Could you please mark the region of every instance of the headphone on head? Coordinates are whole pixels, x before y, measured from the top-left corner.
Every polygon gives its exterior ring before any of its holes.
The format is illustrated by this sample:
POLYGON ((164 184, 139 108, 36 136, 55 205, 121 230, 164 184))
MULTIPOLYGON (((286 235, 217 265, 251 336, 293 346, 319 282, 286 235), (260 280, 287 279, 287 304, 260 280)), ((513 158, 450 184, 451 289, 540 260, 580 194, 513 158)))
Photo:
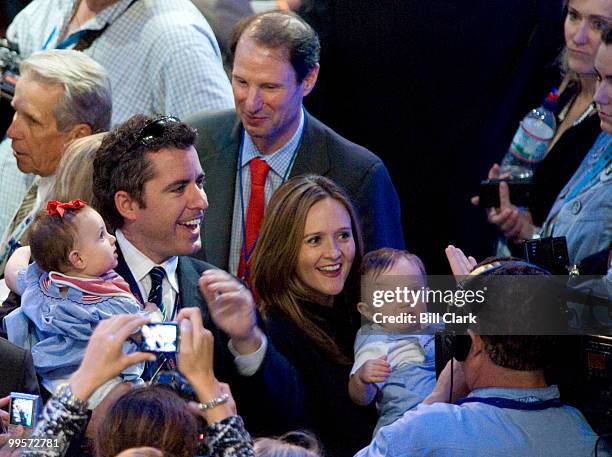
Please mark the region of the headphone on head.
MULTIPOLYGON (((457 284, 459 289, 470 289, 477 278, 489 275, 503 268, 512 267, 526 267, 544 274, 550 276, 550 272, 533 264, 519 260, 497 260, 492 262, 478 267, 473 270, 461 281, 457 284)), ((468 330, 466 325, 456 325, 457 330, 444 336, 444 344, 451 357, 461 362, 465 361, 471 349, 471 337, 463 333, 468 330)))

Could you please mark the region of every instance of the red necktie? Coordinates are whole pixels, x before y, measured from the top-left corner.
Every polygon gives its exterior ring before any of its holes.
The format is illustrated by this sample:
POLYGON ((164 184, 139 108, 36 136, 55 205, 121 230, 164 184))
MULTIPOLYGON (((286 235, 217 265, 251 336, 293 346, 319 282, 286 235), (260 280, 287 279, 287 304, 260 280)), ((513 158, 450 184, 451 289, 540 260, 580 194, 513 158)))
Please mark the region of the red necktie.
POLYGON ((258 236, 261 223, 264 213, 265 203, 264 190, 267 175, 270 169, 269 165, 264 161, 258 158, 254 158, 249 163, 251 178, 250 194, 247 212, 246 225, 246 260, 245 257, 245 246, 242 247, 238 272, 238 276, 242 278, 251 255, 256 240, 258 236))

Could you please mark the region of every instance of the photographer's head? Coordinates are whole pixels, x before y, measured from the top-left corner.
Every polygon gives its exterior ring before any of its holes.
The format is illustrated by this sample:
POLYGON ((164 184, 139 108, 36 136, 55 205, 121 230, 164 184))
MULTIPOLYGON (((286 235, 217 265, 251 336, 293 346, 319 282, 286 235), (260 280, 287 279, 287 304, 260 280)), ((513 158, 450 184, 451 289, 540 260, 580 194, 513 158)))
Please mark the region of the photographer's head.
MULTIPOLYGON (((567 310, 564 289, 548 271, 519 259, 499 257, 487 259, 476 266, 472 271, 460 284, 460 288, 466 291, 480 292, 484 298, 467 304, 458 311, 465 313, 471 312, 478 315, 477 323, 470 324, 470 328, 478 334, 501 335, 553 335, 566 333, 567 327, 567 310)), ((457 311, 454 306, 451 311, 457 311)))
POLYGON ((204 211, 209 206, 203 188, 204 176, 194 145, 196 132, 176 118, 164 116, 155 118, 137 114, 118 127, 104 138, 94 161, 94 204, 113 229, 120 228, 130 242, 157 264, 175 255, 192 255, 201 248, 200 227, 204 211))
MULTIPOLYGON (((556 340, 554 335, 566 333, 567 325, 567 314, 563 291, 547 271, 523 261, 505 258, 489 259, 476 266, 460 286, 465 290, 484 291, 485 300, 481 303, 475 302, 453 311, 460 315, 471 313, 477 315, 477 323, 467 325, 467 335, 458 335, 449 339, 454 357, 462 362, 468 385, 471 389, 478 387, 483 379, 503 373, 508 378, 527 376, 543 382, 543 370, 547 365, 556 340)), ((464 326, 457 331, 466 332, 464 326)))
POLYGON ((185 401, 168 388, 161 386, 152 386, 133 389, 119 398, 110 409, 96 429, 95 444, 97 457, 113 457, 126 449, 144 446, 154 447, 170 455, 178 457, 191 457, 197 453, 198 425, 196 418, 187 408, 185 401))
POLYGON ((108 129, 110 124, 112 105, 110 82, 101 66, 82 52, 66 50, 50 50, 34 53, 20 64, 21 77, 17 82, 12 105, 15 110, 13 120, 7 132, 8 137, 12 139, 12 145, 19 169, 25 173, 32 173, 42 176, 49 176, 54 173, 67 143, 75 139, 108 129))

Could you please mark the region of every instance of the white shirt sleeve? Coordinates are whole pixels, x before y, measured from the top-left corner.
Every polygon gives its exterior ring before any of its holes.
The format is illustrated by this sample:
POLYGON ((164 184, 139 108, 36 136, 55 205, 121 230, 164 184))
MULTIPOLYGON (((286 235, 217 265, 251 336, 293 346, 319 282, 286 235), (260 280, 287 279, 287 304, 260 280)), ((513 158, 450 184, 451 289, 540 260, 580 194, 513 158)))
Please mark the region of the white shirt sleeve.
POLYGON ((245 376, 251 376, 256 373, 263 362, 267 350, 268 342, 267 337, 262 333, 262 340, 259 349, 252 353, 243 355, 239 354, 233 346, 231 339, 228 343, 228 348, 234 357, 234 362, 240 375, 245 376))

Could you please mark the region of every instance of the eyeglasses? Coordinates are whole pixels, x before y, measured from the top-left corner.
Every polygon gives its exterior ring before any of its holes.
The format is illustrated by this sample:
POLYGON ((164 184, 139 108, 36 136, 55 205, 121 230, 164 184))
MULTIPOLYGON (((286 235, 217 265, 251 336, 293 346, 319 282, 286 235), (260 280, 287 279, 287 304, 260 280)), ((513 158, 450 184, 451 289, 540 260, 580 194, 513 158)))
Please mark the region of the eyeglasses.
POLYGON ((149 121, 143 126, 134 142, 126 151, 130 152, 138 146, 149 146, 153 141, 162 137, 166 126, 172 123, 178 123, 182 122, 176 117, 172 116, 163 116, 149 121))

